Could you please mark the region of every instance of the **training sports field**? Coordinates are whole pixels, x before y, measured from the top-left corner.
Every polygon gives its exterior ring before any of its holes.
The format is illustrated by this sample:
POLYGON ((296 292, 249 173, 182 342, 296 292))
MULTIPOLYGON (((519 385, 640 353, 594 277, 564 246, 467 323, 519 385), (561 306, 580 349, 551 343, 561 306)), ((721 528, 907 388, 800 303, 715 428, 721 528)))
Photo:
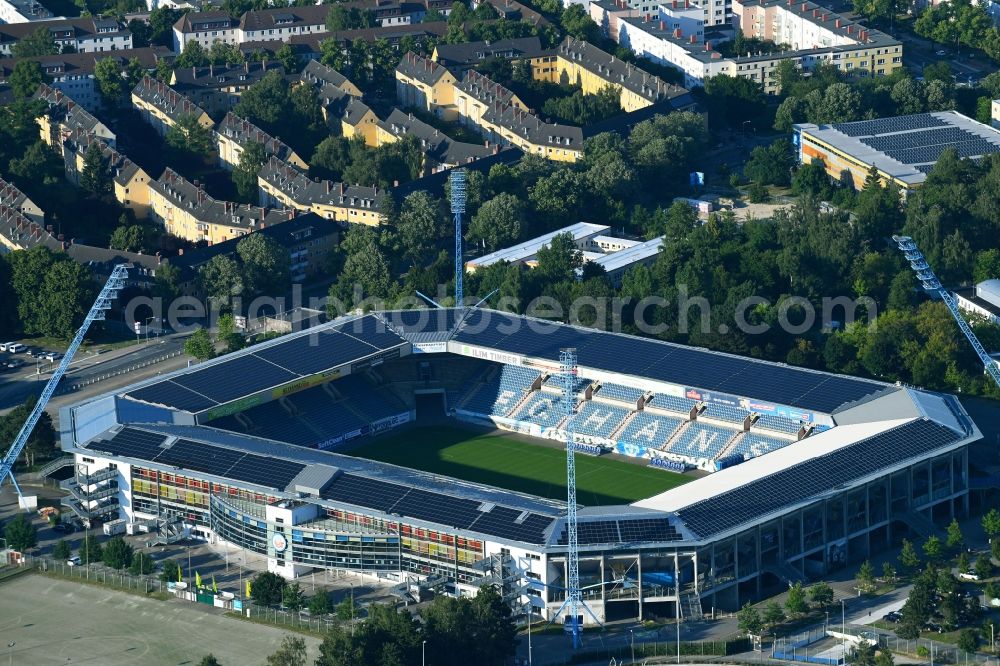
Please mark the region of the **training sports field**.
MULTIPOLYGON (((502 431, 485 432, 457 426, 429 426, 409 429, 374 440, 349 452, 356 456, 554 499, 566 499, 564 449, 502 431)), ((629 503, 680 485, 692 479, 688 476, 608 458, 577 454, 576 459, 578 501, 586 506, 629 503)))

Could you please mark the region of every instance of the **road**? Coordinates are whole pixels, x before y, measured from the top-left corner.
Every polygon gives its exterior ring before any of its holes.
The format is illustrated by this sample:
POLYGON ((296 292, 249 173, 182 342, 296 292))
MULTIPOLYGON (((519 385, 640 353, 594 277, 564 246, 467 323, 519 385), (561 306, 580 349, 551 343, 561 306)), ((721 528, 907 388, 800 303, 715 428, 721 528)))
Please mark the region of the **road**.
MULTIPOLYGON (((128 378, 129 383, 163 370, 159 363, 129 372, 129 369, 165 356, 183 351, 184 337, 180 335, 172 335, 135 346, 128 347, 103 354, 85 354, 74 359, 62 382, 64 386, 91 382, 102 376, 124 373, 118 378, 128 378)), ((28 396, 39 394, 45 382, 50 378, 56 364, 46 364, 42 366, 50 371, 36 374, 36 366, 27 364, 16 372, 7 373, 0 378, 0 413, 24 402, 28 396)), ((89 385, 102 392, 108 382, 100 381, 89 385)), ((77 396, 94 393, 88 390, 86 393, 74 392, 67 396, 77 396)), ((182 356, 169 359, 175 361, 182 356)), ((26 363, 32 360, 25 357, 26 363)))

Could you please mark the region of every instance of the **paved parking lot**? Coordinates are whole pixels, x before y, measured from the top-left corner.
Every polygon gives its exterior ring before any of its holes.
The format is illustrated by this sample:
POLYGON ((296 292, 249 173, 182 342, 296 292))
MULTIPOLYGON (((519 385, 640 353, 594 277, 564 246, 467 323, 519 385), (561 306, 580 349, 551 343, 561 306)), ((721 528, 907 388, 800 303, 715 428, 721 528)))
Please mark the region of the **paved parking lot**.
MULTIPOLYGON (((112 666, 130 664, 159 665, 194 664, 211 651, 222 664, 263 664, 267 656, 276 650, 286 632, 280 629, 225 617, 216 610, 200 604, 160 601, 66 580, 36 575, 23 575, 0 585, 0 649, 14 642, 9 655, 11 664, 35 665, 79 663, 112 666)), ((306 637, 310 664, 318 654, 319 639, 306 637)))

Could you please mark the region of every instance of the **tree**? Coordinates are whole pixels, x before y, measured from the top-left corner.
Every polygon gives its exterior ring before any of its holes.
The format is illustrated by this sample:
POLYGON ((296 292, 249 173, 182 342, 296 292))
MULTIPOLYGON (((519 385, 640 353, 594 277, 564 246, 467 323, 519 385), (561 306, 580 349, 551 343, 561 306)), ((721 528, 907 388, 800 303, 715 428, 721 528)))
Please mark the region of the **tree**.
POLYGON ((315 666, 352 666, 358 664, 397 664, 401 666, 415 666, 420 660, 421 638, 416 621, 408 611, 398 612, 390 607, 375 605, 370 608, 369 617, 352 632, 340 626, 334 627, 325 637, 320 647, 320 654, 315 666))
POLYGON ((213 654, 207 654, 198 662, 198 666, 221 666, 221 664, 213 654))
POLYGON ((28 98, 35 94, 40 84, 50 82, 49 78, 45 75, 39 63, 35 61, 20 61, 15 66, 9 78, 11 89, 16 99, 23 100, 28 98))
POLYGON ((780 605, 776 601, 772 600, 766 604, 763 616, 763 621, 765 625, 773 629, 777 625, 785 621, 785 615, 780 605))
POLYGON ((305 666, 307 657, 305 640, 300 637, 286 635, 282 640, 281 645, 277 651, 267 657, 266 666, 305 666))
POLYGON ((352 592, 351 596, 345 597, 336 607, 336 614, 339 620, 346 622, 354 619, 356 616, 354 601, 352 592))
POLYGON ((875 659, 875 666, 894 666, 894 658, 892 653, 887 649, 883 649, 878 652, 875 659))
MULTIPOLYGON (((142 226, 137 224, 123 225, 118 227, 112 232, 109 242, 109 247, 112 249, 129 252, 137 252, 142 250, 143 244, 144 230, 142 226)), ((159 277, 160 270, 158 267, 157 272, 157 277, 159 277)))
POLYGON ((201 290, 208 298, 217 300, 224 304, 228 304, 231 299, 242 295, 245 290, 245 279, 236 261, 226 255, 216 255, 198 269, 198 283, 201 290))
POLYGON ((328 593, 322 590, 309 599, 308 609, 311 615, 320 616, 327 615, 332 611, 332 607, 328 593))
POLYGON ((911 570, 918 566, 920 562, 919 558, 912 544, 909 540, 904 539, 902 543, 900 554, 898 558, 901 566, 906 570, 911 570))
POLYGON ((822 160, 814 158, 811 162, 802 166, 796 171, 792 181, 792 191, 798 194, 806 194, 826 199, 830 189, 830 181, 826 172, 826 168, 822 160))
POLYGON ((88 533, 81 544, 79 552, 79 556, 84 564, 96 563, 102 560, 102 548, 98 541, 96 536, 88 533))
POLYGON ((239 197, 244 201, 251 202, 255 201, 258 188, 258 173, 267 160, 267 155, 263 144, 256 142, 249 142, 242 151, 239 162, 233 169, 231 178, 236 187, 239 197))
POLYGON ((931 535, 925 542, 922 547, 924 553, 931 562, 936 562, 940 560, 944 553, 944 547, 939 537, 935 535, 931 535))
POLYGON ((750 160, 744 168, 744 175, 760 185, 786 185, 790 183, 791 172, 794 162, 790 144, 786 139, 778 139, 769 146, 759 146, 753 149, 750 160))
POLYGON ((750 636, 760 636, 763 628, 763 621, 759 612, 748 601, 737 614, 739 630, 750 636))
POLYGON ((993 565, 989 556, 981 553, 975 560, 974 568, 976 574, 980 580, 984 580, 993 576, 993 565))
POLYGON ((80 174, 80 186, 95 197, 102 197, 110 193, 112 189, 112 179, 109 167, 109 161, 104 155, 97 141, 92 141, 85 152, 83 167, 80 174))
POLYGON ((76 263, 64 253, 54 253, 45 246, 37 245, 28 250, 12 253, 9 257, 12 273, 12 284, 17 296, 17 312, 23 331, 28 334, 37 334, 68 339, 72 337, 84 318, 94 299, 93 276, 86 266, 76 263))
POLYGON ((161 564, 161 569, 160 580, 164 582, 178 582, 182 577, 182 572, 181 565, 177 562, 173 560, 164 560, 161 564))
POLYGON ((482 241, 486 248, 495 250, 506 246, 520 238, 524 216, 524 206, 520 199, 514 195, 503 191, 482 204, 470 222, 467 235, 470 240, 477 241, 482 241))
POLYGON ((852 666, 875 666, 875 653, 876 649, 874 644, 866 640, 861 640, 848 652, 846 662, 852 666))
POLYGON ((263 606, 277 605, 281 603, 285 582, 280 575, 269 572, 261 572, 254 577, 251 582, 251 597, 255 604, 263 606))
POLYGON ((4 529, 4 533, 7 545, 11 549, 22 552, 34 548, 37 544, 37 529, 28 516, 28 514, 22 512, 15 515, 12 519, 8 521, 4 529))
POLYGON ((863 592, 870 592, 875 589, 874 570, 870 561, 867 560, 863 562, 858 571, 856 579, 859 587, 863 592))
POLYGON ((891 584, 895 582, 897 573, 895 568, 890 561, 884 561, 882 569, 882 576, 884 581, 891 584))
MULTIPOLYGON (((23 462, 28 466, 34 465, 37 459, 49 459, 55 451, 56 441, 51 418, 47 413, 43 412, 23 450, 23 462)), ((36 399, 28 396, 25 401, 0 418, 0 442, 13 442, 34 408, 36 399)))
POLYGON ((115 59, 109 57, 97 61, 94 71, 94 75, 97 82, 99 91, 105 103, 110 106, 114 106, 119 103, 125 90, 125 83, 122 70, 115 59))
POLYGON ((440 201, 421 189, 408 195, 402 203, 398 220, 398 228, 404 256, 411 262, 416 263, 423 261, 429 252, 444 236, 444 227, 440 201))
POLYGON ((199 328, 185 341, 184 348, 185 353, 199 360, 206 360, 213 357, 215 352, 213 344, 207 330, 203 328, 199 328))
POLYGON ((190 40, 185 45, 182 52, 174 61, 174 67, 177 69, 186 69, 194 67, 203 67, 209 65, 209 60, 208 55, 203 46, 195 40, 190 40))
POLYGON ((301 65, 299 57, 288 43, 284 43, 275 54, 276 59, 281 63, 287 73, 297 73, 301 70, 301 65))
POLYGON ((282 592, 282 605, 292 611, 299 611, 305 604, 305 599, 303 591, 298 583, 293 583, 284 585, 282 592))
MULTIPOLYGON (((995 508, 991 508, 988 512, 984 514, 981 520, 981 525, 986 536, 991 540, 1000 534, 1000 512, 995 508)), ((975 278, 980 281, 989 278, 983 277, 975 278)))
POLYGON ((250 292, 278 296, 282 295, 291 287, 291 259, 287 249, 271 237, 258 233, 248 235, 237 243, 237 252, 243 264, 242 274, 247 288, 250 292))
POLYGON ((832 603, 834 596, 834 591, 826 582, 820 582, 813 585, 809 588, 810 599, 815 603, 817 603, 823 608, 832 603))
POLYGON ((155 572, 156 564, 152 557, 146 553, 141 551, 136 551, 133 555, 132 560, 129 566, 129 571, 134 575, 145 575, 155 572))
POLYGON ((71 548, 69 543, 65 539, 61 539, 54 545, 52 553, 52 557, 57 560, 68 560, 71 556, 71 548))
POLYGON ((964 628, 959 634, 957 645, 959 649, 969 653, 973 653, 977 651, 979 640, 978 632, 971 628, 964 628))
POLYGON ((49 28, 43 26, 29 33, 15 43, 11 49, 13 58, 21 58, 36 57, 40 56, 57 54, 59 50, 51 34, 49 28))
MULTIPOLYGON (((205 161, 215 149, 215 145, 210 128, 200 124, 197 116, 192 113, 180 116, 175 124, 168 129, 164 138, 166 145, 171 149, 189 158, 194 158, 205 161)), ((188 42, 192 44, 197 42, 188 42)))
POLYGON ((788 596, 785 602, 785 608, 793 615, 797 615, 805 613, 808 609, 808 605, 806 601, 806 594, 801 582, 796 582, 789 590, 788 596))
POLYGON ((134 548, 120 536, 113 538, 106 543, 102 550, 102 559, 106 565, 112 568, 122 570, 130 565, 134 554, 134 548))
POLYGON ((957 520, 953 518, 947 529, 946 544, 948 548, 953 550, 961 548, 964 543, 964 538, 961 529, 957 520))

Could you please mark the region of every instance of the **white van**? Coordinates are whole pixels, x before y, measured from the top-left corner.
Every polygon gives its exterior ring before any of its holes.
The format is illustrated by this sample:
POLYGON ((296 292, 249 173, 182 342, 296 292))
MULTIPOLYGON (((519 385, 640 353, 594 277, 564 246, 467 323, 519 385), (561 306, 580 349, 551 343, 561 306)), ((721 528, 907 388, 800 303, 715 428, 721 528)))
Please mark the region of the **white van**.
POLYGON ((13 353, 18 353, 22 352, 26 349, 25 345, 18 343, 8 343, 6 346, 6 351, 13 353))

